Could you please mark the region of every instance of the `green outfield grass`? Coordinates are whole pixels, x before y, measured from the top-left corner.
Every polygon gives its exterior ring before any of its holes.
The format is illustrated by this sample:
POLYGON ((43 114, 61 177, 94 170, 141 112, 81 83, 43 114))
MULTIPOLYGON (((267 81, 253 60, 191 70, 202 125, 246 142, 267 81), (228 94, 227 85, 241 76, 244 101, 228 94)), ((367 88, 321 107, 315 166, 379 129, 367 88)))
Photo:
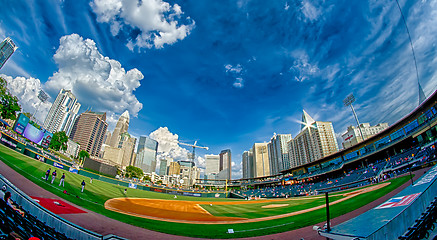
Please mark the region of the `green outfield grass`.
MULTIPOLYGON (((316 224, 325 220, 325 208, 294 216, 267 221, 238 224, 196 224, 174 223, 140 218, 109 211, 104 208, 105 201, 112 198, 123 197, 131 197, 175 200, 172 195, 128 188, 126 196, 123 187, 96 180, 91 183, 89 178, 62 170, 30 158, 12 150, 0 144, 0 160, 28 179, 45 189, 71 202, 87 209, 120 221, 137 226, 161 232, 178 235, 207 238, 234 238, 256 236, 278 233, 316 224), (56 169, 59 173, 53 185, 41 178, 49 167, 56 169), (66 173, 65 188, 58 187, 61 174, 66 173), (82 179, 87 183, 84 193, 80 192, 82 179), (234 229, 235 234, 227 234, 228 229, 234 229), (69 194, 63 194, 64 188, 69 194)), ((255 218, 278 215, 309 208, 323 204, 324 198, 313 199, 299 198, 299 201, 288 200, 277 202, 279 204, 290 204, 285 207, 264 209, 260 206, 271 204, 253 201, 253 204, 230 205, 201 205, 212 214, 218 216, 228 216, 248 218, 255 218)), ((360 207, 383 196, 408 181, 410 177, 402 177, 391 180, 391 184, 385 187, 369 193, 365 193, 335 205, 331 206, 331 217, 337 217, 360 207)), ((178 196, 177 200, 206 201, 245 201, 243 200, 188 197, 184 196, 178 196)), ((341 198, 334 196, 329 198, 331 202, 341 198)))
MULTIPOLYGON (((313 199, 309 198, 307 199, 297 201, 292 199, 290 199, 285 201, 265 203, 242 204, 236 205, 208 205, 200 204, 204 209, 215 216, 232 217, 239 217, 252 219, 257 218, 273 216, 307 209, 322 205, 325 203, 325 198, 321 198, 313 199), (264 206, 270 205, 272 204, 288 204, 288 206, 279 207, 275 208, 261 208, 264 206)), ((330 201, 334 201, 345 197, 341 196, 334 196, 330 197, 330 201)))

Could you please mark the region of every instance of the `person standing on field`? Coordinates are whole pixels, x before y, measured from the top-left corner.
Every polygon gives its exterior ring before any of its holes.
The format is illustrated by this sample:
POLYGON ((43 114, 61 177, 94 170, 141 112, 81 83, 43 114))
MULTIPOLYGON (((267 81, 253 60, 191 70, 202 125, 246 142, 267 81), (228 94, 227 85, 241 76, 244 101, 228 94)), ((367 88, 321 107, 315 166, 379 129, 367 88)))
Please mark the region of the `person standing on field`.
POLYGON ((65 173, 63 173, 63 175, 61 177, 59 186, 61 186, 61 183, 64 188, 65 173))
POLYGON ((82 185, 82 189, 81 192, 85 191, 84 190, 84 188, 86 184, 84 180, 83 180, 81 184, 82 185))
POLYGON ((57 175, 56 170, 52 173, 52 178, 51 183, 52 185, 57 175))
POLYGON ((50 167, 46 172, 45 176, 45 180, 48 181, 51 169, 50 167))

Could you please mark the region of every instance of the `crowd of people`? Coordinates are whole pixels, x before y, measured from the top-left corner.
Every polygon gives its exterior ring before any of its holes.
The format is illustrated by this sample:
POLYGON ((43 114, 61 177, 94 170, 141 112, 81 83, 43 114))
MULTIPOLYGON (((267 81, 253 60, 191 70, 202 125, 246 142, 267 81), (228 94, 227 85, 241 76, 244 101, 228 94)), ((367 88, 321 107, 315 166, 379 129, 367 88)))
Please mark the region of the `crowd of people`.
POLYGON ((436 161, 436 156, 437 152, 434 144, 429 145, 421 148, 412 148, 386 159, 377 160, 364 166, 357 167, 345 170, 341 169, 335 173, 314 178, 310 178, 294 177, 299 181, 294 181, 293 184, 287 185, 280 181, 275 184, 258 185, 251 189, 245 189, 235 190, 234 193, 246 199, 271 198, 286 198, 292 196, 300 196, 315 195, 324 191, 333 191, 345 189, 383 181, 404 173, 417 166, 426 164, 431 161, 436 161))

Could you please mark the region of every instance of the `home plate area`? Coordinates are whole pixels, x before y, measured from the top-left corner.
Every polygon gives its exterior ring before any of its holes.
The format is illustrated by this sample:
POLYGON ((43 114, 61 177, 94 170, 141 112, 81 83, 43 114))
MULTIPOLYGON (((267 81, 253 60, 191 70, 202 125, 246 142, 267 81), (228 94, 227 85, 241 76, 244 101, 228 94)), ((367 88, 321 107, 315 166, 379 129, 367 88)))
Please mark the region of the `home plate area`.
POLYGON ((33 200, 43 207, 52 212, 56 214, 71 214, 82 213, 86 213, 86 212, 67 203, 61 200, 57 199, 53 199, 36 197, 31 197, 33 200))

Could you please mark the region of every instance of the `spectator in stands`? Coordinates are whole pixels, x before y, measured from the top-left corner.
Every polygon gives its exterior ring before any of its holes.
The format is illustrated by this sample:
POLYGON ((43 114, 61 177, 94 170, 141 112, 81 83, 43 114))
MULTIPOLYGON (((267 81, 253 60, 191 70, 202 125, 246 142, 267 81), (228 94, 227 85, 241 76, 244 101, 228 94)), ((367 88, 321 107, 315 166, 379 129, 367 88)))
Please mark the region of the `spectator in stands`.
POLYGON ((7 189, 5 185, 4 184, 0 192, 0 198, 3 199, 6 191, 7 189))
POLYGON ((61 186, 61 183, 64 188, 65 173, 63 173, 63 175, 61 177, 59 186, 61 186))
POLYGON ((24 212, 14 206, 12 200, 9 198, 11 198, 11 194, 10 192, 6 192, 4 196, 4 200, 6 204, 19 213, 23 216, 24 216, 24 212))
POLYGON ((83 180, 81 184, 82 187, 81 192, 83 192, 86 184, 84 180, 83 180))
POLYGON ((52 178, 51 183, 52 185, 57 175, 56 169, 52 174, 52 178))

